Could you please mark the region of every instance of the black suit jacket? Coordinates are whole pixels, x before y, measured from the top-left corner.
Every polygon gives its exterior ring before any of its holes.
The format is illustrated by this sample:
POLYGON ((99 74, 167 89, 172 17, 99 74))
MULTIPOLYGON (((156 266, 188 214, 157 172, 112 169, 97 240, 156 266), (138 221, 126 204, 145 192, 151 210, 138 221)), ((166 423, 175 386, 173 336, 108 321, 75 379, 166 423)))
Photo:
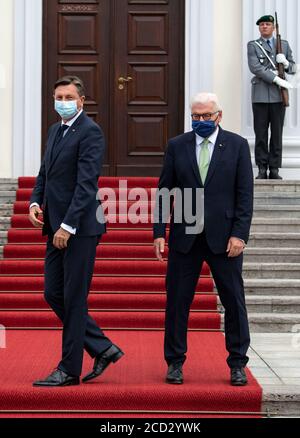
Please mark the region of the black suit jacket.
MULTIPOLYGON (((232 236, 248 241, 253 211, 253 173, 249 146, 247 140, 238 135, 224 130, 220 128, 204 187, 204 228, 208 244, 212 252, 216 254, 226 253, 228 239, 232 236)), ((196 188, 203 187, 196 158, 196 137, 193 131, 169 140, 159 184, 159 189, 164 188, 171 190, 176 187, 180 189, 189 188, 193 189, 193 203, 195 207, 196 188)), ((169 247, 186 254, 191 248, 197 235, 186 234, 186 223, 174 223, 174 216, 172 213, 170 228, 169 247)), ((166 237, 166 226, 161 209, 161 203, 157 203, 159 222, 154 225, 154 238, 166 237)))
POLYGON ((76 236, 90 236, 101 235, 106 231, 105 226, 96 219, 96 213, 103 219, 101 203, 96 198, 98 190, 98 179, 100 175, 105 148, 104 136, 100 127, 95 123, 83 112, 69 129, 60 144, 56 153, 52 157, 52 150, 61 122, 52 125, 49 130, 45 154, 31 199, 31 203, 35 202, 44 208, 45 224, 42 234, 47 234, 57 231, 63 223, 77 229, 76 236))

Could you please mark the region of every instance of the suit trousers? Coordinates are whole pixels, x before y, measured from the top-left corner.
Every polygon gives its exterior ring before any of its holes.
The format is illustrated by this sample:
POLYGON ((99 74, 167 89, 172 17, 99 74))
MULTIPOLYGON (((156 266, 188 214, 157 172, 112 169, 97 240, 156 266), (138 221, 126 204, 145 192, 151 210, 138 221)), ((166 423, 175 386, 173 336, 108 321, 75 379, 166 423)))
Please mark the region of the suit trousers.
POLYGON ((257 166, 261 167, 278 168, 282 167, 282 141, 285 112, 286 110, 283 104, 281 103, 253 103, 254 129, 256 138, 255 143, 255 159, 257 166), (269 141, 269 126, 271 130, 270 144, 269 141))
POLYGON ((49 235, 45 263, 45 298, 47 302, 62 322, 63 326, 62 359, 57 368, 73 376, 81 376, 83 357, 84 348, 92 358, 106 351, 112 344, 95 322, 88 314, 88 306, 87 301, 92 278, 96 254, 96 248, 99 242, 99 236, 85 237, 71 236, 66 249, 58 250, 53 245, 53 235, 49 235))
POLYGON ((250 338, 242 275, 243 254, 236 258, 229 258, 227 253, 214 255, 206 242, 205 232, 197 237, 193 246, 188 254, 183 254, 170 248, 166 280, 167 300, 165 326, 165 338, 164 347, 165 359, 168 364, 175 363, 185 363, 187 348, 187 333, 189 313, 204 260, 209 264, 217 288, 220 299, 225 310, 225 332, 226 348, 229 353, 227 363, 230 368, 246 366, 248 359, 246 355, 250 342, 250 338))

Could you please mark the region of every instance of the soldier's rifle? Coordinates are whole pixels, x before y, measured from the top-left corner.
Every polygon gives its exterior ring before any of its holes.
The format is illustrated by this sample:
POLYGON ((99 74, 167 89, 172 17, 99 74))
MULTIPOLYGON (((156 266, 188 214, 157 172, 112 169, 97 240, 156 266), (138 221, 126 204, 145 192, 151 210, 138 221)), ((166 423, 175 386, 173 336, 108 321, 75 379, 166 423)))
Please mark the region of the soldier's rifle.
MULTIPOLYGON (((282 48, 282 42, 279 27, 277 12, 275 12, 275 17, 276 37, 276 55, 280 53, 281 54, 283 53, 282 48)), ((283 104, 285 107, 289 107, 289 93, 287 89, 281 87, 281 92, 282 96, 283 104)), ((278 69, 279 77, 285 80, 286 80, 285 69, 283 64, 279 62, 278 67, 278 69)))

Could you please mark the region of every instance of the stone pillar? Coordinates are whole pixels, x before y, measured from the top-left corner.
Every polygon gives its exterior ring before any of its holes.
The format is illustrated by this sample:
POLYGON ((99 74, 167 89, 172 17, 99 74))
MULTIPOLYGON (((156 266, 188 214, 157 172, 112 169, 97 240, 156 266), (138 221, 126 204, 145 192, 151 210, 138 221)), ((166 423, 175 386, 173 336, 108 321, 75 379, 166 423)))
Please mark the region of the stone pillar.
POLYGON ((13 107, 13 177, 17 177, 23 175, 36 175, 39 169, 41 160, 41 139, 42 85, 42 0, 14 0, 14 44, 13 107))

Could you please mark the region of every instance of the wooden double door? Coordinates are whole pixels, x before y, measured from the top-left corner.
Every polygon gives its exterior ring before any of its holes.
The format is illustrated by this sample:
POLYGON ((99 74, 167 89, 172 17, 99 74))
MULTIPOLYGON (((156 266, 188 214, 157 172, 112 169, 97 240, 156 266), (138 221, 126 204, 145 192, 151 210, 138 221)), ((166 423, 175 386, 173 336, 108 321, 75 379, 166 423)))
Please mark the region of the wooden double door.
POLYGON ((184 0, 44 0, 43 83, 43 139, 49 126, 58 120, 53 108, 53 85, 58 77, 66 75, 78 75, 84 80, 87 89, 85 110, 103 129, 106 137, 107 147, 103 174, 114 176, 157 176, 160 172, 167 139, 183 132, 184 108, 184 0))

